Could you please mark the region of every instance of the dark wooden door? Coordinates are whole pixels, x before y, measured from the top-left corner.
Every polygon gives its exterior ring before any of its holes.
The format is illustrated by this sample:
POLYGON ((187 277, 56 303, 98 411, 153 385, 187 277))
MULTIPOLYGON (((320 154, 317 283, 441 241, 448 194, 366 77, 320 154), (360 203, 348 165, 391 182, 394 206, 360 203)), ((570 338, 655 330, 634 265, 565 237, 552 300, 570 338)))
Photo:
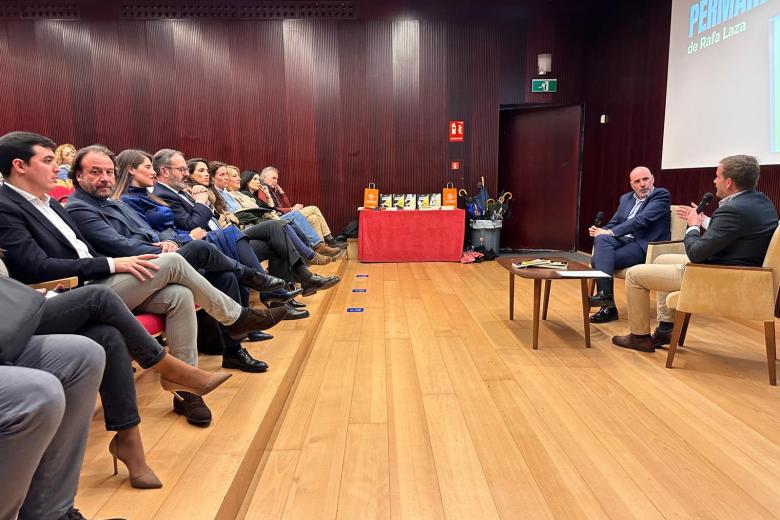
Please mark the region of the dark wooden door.
POLYGON ((504 223, 501 239, 501 246, 516 249, 547 249, 573 251, 576 247, 581 147, 581 124, 582 106, 575 106, 502 110, 500 118, 499 167, 499 187, 512 192, 514 197, 511 206, 513 216, 504 223))

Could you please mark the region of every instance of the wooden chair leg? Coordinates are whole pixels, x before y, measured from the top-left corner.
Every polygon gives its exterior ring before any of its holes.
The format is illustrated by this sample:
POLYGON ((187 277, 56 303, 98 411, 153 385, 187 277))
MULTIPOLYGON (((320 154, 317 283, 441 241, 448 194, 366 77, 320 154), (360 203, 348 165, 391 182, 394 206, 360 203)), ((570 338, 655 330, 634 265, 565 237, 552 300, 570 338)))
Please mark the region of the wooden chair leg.
POLYGON ((686 313, 683 323, 682 328, 680 335, 679 342, 679 346, 684 346, 684 342, 686 337, 687 332, 691 314, 690 313, 686 313))
POLYGON ((544 292, 543 299, 542 314, 541 319, 546 321, 547 317, 551 285, 551 280, 544 280, 544 292))
POLYGON ((666 368, 672 368, 673 361, 680 338, 684 322, 690 315, 690 313, 685 313, 677 311, 670 344, 666 364, 666 368))
POLYGON ((776 387, 776 351, 775 330, 774 321, 764 323, 765 337, 769 378, 769 384, 776 387))
POLYGON ((594 296, 595 294, 596 283, 595 279, 591 279, 588 283, 589 283, 588 293, 590 296, 594 296))

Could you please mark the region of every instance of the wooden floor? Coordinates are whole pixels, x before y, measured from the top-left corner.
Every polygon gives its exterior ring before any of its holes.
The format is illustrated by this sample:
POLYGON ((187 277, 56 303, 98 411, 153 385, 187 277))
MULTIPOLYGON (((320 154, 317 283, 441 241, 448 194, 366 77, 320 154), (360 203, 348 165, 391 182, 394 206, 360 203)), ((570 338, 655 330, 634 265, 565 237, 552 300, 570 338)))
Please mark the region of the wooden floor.
MULTIPOLYGON (((322 319, 288 399, 253 468, 242 467, 242 496, 208 514, 197 507, 210 499, 201 482, 239 479, 239 464, 223 464, 223 458, 243 456, 231 450, 244 429, 257 431, 256 417, 236 413, 223 416, 239 383, 274 375, 236 377, 213 397, 216 420, 209 435, 170 415, 170 399, 151 386, 141 388, 143 432, 155 468, 166 483, 165 491, 133 491, 118 477, 109 477, 110 460, 104 450, 108 437, 96 420, 77 506, 101 518, 120 514, 127 518, 248 518, 322 519, 341 518, 465 519, 608 518, 780 518, 780 390, 767 384, 762 325, 693 316, 685 348, 678 350, 674 370, 664 368, 666 350, 645 354, 612 347, 610 336, 627 332, 626 320, 591 327, 593 348, 583 348, 579 281, 554 282, 548 321, 541 324, 539 351, 531 350, 531 281, 517 279, 515 321, 508 321, 508 274, 494 262, 468 266, 457 264, 362 264, 349 260, 341 283, 319 311, 322 319)), ((269 362, 294 344, 295 336, 262 350, 269 362)), ((626 316, 621 281, 616 288, 622 317, 626 316)))

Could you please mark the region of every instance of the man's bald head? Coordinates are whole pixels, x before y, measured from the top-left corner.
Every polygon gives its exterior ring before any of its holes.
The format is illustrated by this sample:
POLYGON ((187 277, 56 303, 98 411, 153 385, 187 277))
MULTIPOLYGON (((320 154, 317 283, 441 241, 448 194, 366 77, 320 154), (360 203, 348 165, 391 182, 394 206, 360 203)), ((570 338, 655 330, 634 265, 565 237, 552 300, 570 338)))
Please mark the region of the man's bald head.
POLYGON ((648 168, 643 166, 638 166, 633 169, 630 174, 630 184, 635 193, 638 198, 643 199, 650 193, 654 185, 654 177, 648 168))

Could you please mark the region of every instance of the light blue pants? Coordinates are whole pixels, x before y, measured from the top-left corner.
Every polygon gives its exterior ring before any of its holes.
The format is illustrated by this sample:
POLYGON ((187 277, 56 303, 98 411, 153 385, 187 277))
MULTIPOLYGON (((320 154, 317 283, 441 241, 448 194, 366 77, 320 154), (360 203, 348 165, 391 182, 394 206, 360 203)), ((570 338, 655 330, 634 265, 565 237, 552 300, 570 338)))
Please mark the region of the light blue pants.
POLYGON ((289 222, 294 228, 309 247, 313 249, 317 245, 323 241, 306 219, 299 211, 291 211, 280 216, 280 218, 289 222))

